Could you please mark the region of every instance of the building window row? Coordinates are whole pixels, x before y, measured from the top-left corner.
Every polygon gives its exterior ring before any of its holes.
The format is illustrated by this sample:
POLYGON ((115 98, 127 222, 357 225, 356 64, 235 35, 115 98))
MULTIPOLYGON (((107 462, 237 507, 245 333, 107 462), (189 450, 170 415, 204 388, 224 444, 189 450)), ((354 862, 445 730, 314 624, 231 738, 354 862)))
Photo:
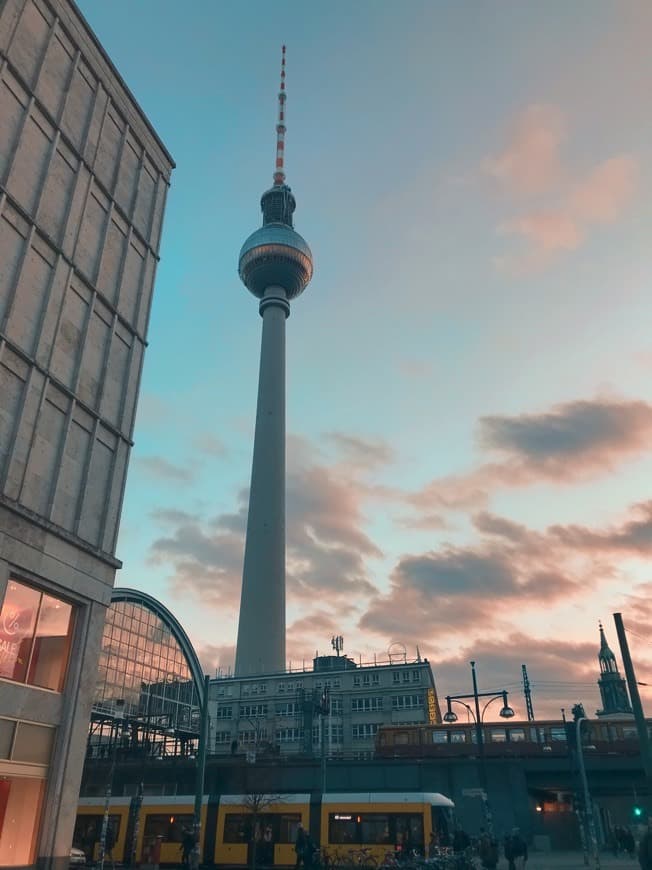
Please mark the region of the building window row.
POLYGON ((251 694, 266 694, 267 688, 266 683, 262 682, 260 683, 244 683, 241 690, 243 697, 251 694))
POLYGON ((379 727, 378 723, 363 723, 352 725, 352 739, 355 740, 369 739, 375 737, 379 727))
POLYGON ((403 683, 417 683, 421 682, 421 671, 418 669, 411 669, 413 670, 404 669, 404 670, 392 672, 392 680, 394 684, 403 683))
POLYGON ((277 743, 285 743, 298 742, 304 740, 304 731, 302 728, 292 727, 277 729, 276 732, 276 739, 277 743))
POLYGON ((296 702, 283 702, 276 705, 276 714, 279 716, 292 716, 300 714, 300 704, 296 702))
POLYGON ((332 680, 328 680, 322 681, 320 680, 315 683, 315 688, 320 691, 322 688, 331 689, 341 689, 341 681, 339 678, 335 678, 332 680))
POLYGON ((243 745, 256 745, 261 741, 267 740, 267 730, 264 728, 257 731, 253 730, 244 730, 238 732, 238 741, 243 745))
POLYGON ((230 743, 232 739, 232 735, 230 730, 223 731, 219 731, 215 733, 215 741, 216 745, 226 744, 230 743))
POLYGON ((409 695, 392 696, 392 709, 394 710, 411 709, 423 707, 424 701, 423 694, 413 694, 409 695))
POLYGON ((297 693, 302 690, 303 686, 302 682, 298 681, 288 681, 284 682, 279 682, 277 686, 277 690, 279 694, 287 693, 288 694, 297 693))
POLYGON ((380 675, 377 673, 366 673, 362 674, 354 675, 353 680, 353 688, 368 687, 375 687, 380 685, 380 675))
POLYGON ((240 704, 240 717, 258 718, 267 716, 268 708, 268 704, 240 704))
POLYGON ((231 719, 233 712, 233 706, 217 706, 216 719, 231 719))
MULTIPOLYGON (((328 725, 324 726, 324 741, 327 745, 330 742, 339 744, 343 743, 343 728, 342 724, 331 724, 330 729, 328 725)), ((321 737, 319 726, 313 726, 312 736, 314 744, 319 744, 321 737)))
POLYGON ((361 697, 361 698, 352 698, 352 712, 373 712, 382 710, 383 706, 383 697, 361 697))

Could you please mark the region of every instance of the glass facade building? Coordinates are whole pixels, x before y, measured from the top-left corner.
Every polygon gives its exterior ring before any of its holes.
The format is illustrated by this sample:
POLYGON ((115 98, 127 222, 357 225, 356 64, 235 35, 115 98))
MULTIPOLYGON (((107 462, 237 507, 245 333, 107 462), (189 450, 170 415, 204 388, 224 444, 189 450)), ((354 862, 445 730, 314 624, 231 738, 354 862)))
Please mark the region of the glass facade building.
POLYGON ((106 755, 115 740, 131 750, 145 750, 152 755, 185 754, 196 751, 201 723, 201 709, 204 679, 197 656, 183 629, 172 614, 157 600, 137 590, 115 589, 105 623, 92 714, 89 747, 90 757, 106 755), (116 726, 116 711, 120 707, 119 735, 116 726))

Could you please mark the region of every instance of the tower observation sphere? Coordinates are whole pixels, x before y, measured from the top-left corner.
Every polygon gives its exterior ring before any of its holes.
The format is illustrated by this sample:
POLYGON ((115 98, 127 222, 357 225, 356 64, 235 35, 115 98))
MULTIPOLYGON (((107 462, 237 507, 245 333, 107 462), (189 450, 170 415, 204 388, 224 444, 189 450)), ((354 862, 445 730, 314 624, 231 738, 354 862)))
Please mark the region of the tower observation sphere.
POLYGON ((290 302, 302 293, 313 275, 313 259, 308 243, 292 228, 296 202, 290 187, 285 184, 284 160, 285 110, 285 47, 283 47, 278 113, 276 161, 272 187, 261 196, 263 225, 248 237, 241 249, 238 264, 239 276, 249 291, 260 300, 259 309, 263 321, 256 419, 236 653, 235 675, 242 676, 285 671, 285 323, 290 311, 290 302))

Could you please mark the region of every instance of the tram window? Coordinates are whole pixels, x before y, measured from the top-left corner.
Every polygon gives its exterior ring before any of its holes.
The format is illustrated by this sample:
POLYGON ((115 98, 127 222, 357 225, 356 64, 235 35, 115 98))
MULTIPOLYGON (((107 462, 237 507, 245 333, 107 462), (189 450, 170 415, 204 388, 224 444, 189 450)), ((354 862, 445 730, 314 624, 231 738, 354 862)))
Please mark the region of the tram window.
POLYGON ((506 742, 507 737, 505 728, 494 728, 490 730, 490 738, 491 742, 506 742))
POLYGON ((623 739, 629 740, 633 739, 637 739, 638 734, 637 733, 637 729, 634 727, 622 726, 622 733, 623 739))
POLYGON ((397 814, 393 818, 395 825, 395 835, 396 843, 411 848, 424 848, 423 816, 419 815, 397 814))
POLYGON ((361 814, 361 842, 364 844, 387 844, 391 842, 389 823, 389 816, 381 814, 361 814))
POLYGON ((566 741, 567 737, 565 728, 561 727, 550 727, 550 737, 551 741, 566 741))
POLYGON ((301 814, 280 814, 279 833, 277 842, 282 843, 295 843, 297 835, 298 827, 301 821, 301 814))
POLYGON ((521 742, 525 741, 526 737, 525 733, 525 729, 521 728, 512 728, 509 733, 509 737, 511 742, 521 742))
POLYGON ((448 742, 448 737, 446 731, 438 730, 434 730, 432 733, 432 743, 444 743, 448 742))
POLYGON ((230 813, 225 815, 224 838, 224 843, 241 843, 248 842, 250 833, 251 816, 247 815, 230 813))
POLYGON ((466 732, 462 731, 451 731, 451 743, 462 743, 466 742, 466 732))
POLYGON ((144 832, 144 838, 153 838, 158 836, 162 837, 163 842, 167 842, 182 843, 185 829, 192 829, 194 820, 192 814, 171 814, 150 814, 146 816, 144 832))
POLYGON ((333 844, 344 844, 357 842, 357 816, 352 813, 335 813, 329 815, 329 842, 333 844))

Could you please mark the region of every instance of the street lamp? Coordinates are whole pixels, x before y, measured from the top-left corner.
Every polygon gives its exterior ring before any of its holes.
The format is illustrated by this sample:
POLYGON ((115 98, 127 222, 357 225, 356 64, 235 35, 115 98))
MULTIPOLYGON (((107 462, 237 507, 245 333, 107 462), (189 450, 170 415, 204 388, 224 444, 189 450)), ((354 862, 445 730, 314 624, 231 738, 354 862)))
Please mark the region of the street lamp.
POLYGON ((515 713, 508 703, 508 692, 504 690, 500 692, 478 692, 477 679, 475 667, 475 661, 471 661, 473 692, 469 694, 446 696, 447 710, 442 719, 447 723, 452 723, 458 720, 457 714, 452 710, 452 703, 461 703, 473 717, 475 724, 476 740, 478 747, 480 766, 480 775, 487 828, 490 835, 493 834, 493 822, 489 804, 487 782, 482 725, 485 713, 490 704, 497 700, 502 699, 503 705, 499 713, 500 717, 507 719, 514 717, 515 713), (479 698, 489 698, 481 712, 479 698), (474 700, 475 713, 467 703, 464 702, 468 699, 474 700))
POLYGON ((581 729, 582 723, 589 721, 584 715, 584 709, 582 705, 578 703, 573 709, 576 732, 576 751, 583 791, 585 817, 587 825, 596 870, 600 870, 600 859, 593 810, 584 761, 584 756, 581 738, 581 729))
POLYGON ((106 786, 104 810, 100 839, 100 851, 99 864, 100 870, 104 870, 104 866, 106 851, 106 846, 109 818, 110 803, 112 794, 113 781, 115 773, 116 762, 118 743, 118 731, 124 718, 124 707, 125 703, 124 699, 116 699, 115 704, 113 718, 110 731, 110 740, 113 739, 111 762, 106 786))
POLYGON ((193 829, 195 844, 191 857, 192 866, 199 866, 199 857, 201 826, 201 811, 204 789, 205 772, 209 729, 209 715, 208 717, 210 676, 205 674, 204 681, 203 702, 200 706, 201 714, 201 721, 197 760, 196 783, 193 822, 193 829))

